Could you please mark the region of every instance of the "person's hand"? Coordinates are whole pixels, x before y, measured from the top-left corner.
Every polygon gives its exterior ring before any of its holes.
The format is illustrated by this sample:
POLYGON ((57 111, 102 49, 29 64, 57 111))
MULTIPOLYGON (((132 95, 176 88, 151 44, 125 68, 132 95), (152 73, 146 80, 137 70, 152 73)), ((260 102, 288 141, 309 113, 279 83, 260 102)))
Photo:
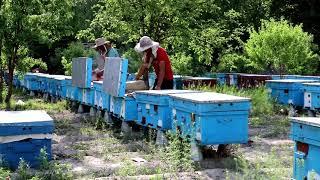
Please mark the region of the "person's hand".
POLYGON ((156 85, 155 90, 161 90, 161 87, 157 86, 156 85))

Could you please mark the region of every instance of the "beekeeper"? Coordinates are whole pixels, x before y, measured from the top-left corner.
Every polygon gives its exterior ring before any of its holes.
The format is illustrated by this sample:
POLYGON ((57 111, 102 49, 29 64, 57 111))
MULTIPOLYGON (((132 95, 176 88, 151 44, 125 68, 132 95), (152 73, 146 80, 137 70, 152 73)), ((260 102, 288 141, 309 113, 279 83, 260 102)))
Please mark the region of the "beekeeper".
POLYGON ((153 66, 156 76, 155 82, 152 89, 156 90, 169 89, 173 89, 173 73, 171 65, 170 59, 165 49, 160 46, 158 42, 154 42, 151 38, 147 36, 143 36, 135 47, 134 49, 139 53, 143 53, 143 63, 140 68, 136 77, 136 81, 137 79, 138 81, 145 72, 149 72, 151 65, 153 66))
POLYGON ((94 48, 99 54, 99 55, 96 59, 95 66, 96 66, 93 72, 93 76, 96 76, 97 80, 99 80, 103 78, 104 69, 105 61, 107 57, 120 57, 118 52, 114 47, 113 49, 112 45, 110 41, 107 41, 103 38, 99 38, 95 40, 95 46, 91 47, 94 48))

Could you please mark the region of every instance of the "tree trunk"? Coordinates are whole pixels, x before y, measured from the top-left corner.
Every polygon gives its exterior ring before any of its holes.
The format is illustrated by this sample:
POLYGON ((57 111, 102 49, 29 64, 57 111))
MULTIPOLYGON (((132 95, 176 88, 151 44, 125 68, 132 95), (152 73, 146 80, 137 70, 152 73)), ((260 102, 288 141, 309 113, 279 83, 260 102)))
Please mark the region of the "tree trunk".
POLYGON ((7 93, 5 101, 6 105, 6 109, 9 110, 11 109, 11 107, 10 103, 11 97, 13 93, 13 78, 16 61, 17 56, 17 52, 18 48, 16 47, 14 47, 13 53, 10 59, 9 58, 8 67, 9 72, 8 83, 8 93, 7 93))
POLYGON ((0 40, 0 103, 3 103, 3 87, 4 83, 3 85, 4 82, 3 75, 4 77, 3 66, 1 57, 2 53, 1 55, 2 49, 2 40, 0 40))

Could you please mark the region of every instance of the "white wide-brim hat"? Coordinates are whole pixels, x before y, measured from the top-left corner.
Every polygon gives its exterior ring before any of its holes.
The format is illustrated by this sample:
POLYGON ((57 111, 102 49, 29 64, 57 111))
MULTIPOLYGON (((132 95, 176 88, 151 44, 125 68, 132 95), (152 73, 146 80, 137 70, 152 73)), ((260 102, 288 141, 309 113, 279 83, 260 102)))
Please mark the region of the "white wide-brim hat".
POLYGON ((134 49, 136 50, 134 51, 140 52, 140 53, 145 51, 146 50, 155 46, 159 46, 159 43, 152 40, 151 39, 151 38, 147 36, 143 36, 140 40, 138 44, 136 45, 134 49))
POLYGON ((107 41, 103 38, 97 38, 95 41, 95 46, 91 47, 95 49, 100 46, 110 43, 110 41, 107 41))

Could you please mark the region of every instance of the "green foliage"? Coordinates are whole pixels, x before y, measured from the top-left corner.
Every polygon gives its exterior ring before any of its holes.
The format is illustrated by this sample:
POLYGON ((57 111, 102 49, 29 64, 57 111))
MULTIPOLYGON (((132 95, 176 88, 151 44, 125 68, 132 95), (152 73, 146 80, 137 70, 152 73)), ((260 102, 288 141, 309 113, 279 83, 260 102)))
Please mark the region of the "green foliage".
POLYGON ((9 170, 5 169, 2 167, 0 167, 0 179, 3 180, 7 178, 8 177, 10 177, 10 173, 11 173, 9 170))
POLYGON ((169 134, 169 143, 168 147, 165 152, 166 156, 166 160, 169 167, 168 168, 173 172, 177 172, 194 171, 195 166, 191 158, 191 145, 188 139, 184 139, 180 138, 178 134, 169 134))
POLYGON ((45 148, 42 148, 40 151, 39 157, 38 158, 40 165, 39 171, 34 175, 34 178, 39 179, 46 179, 65 180, 72 180, 73 178, 73 176, 71 172, 71 168, 70 165, 65 164, 61 164, 54 162, 49 162, 46 150, 45 148))
POLYGON ((281 71, 282 73, 293 74, 311 74, 316 72, 319 62, 319 58, 311 49, 313 45, 312 42, 313 40, 312 35, 302 31, 302 25, 294 25, 285 20, 276 21, 273 18, 269 21, 263 21, 259 31, 252 30, 250 33, 250 38, 246 44, 245 49, 249 59, 251 60, 250 66, 257 72, 262 72, 274 70, 277 72, 281 71))
POLYGON ((252 89, 244 89, 238 90, 238 88, 234 86, 230 86, 224 85, 225 86, 205 87, 207 86, 201 87, 196 87, 197 90, 210 91, 232 95, 240 96, 243 97, 247 97, 251 99, 251 116, 255 117, 258 116, 270 115, 274 113, 276 107, 273 101, 269 96, 269 94, 266 88, 265 87, 261 87, 252 89))
POLYGON ((45 170, 49 169, 50 165, 50 163, 48 159, 48 154, 46 150, 46 147, 42 148, 41 147, 40 153, 38 158, 39 164, 40 162, 39 169, 41 170, 45 170))
POLYGON ((73 42, 68 45, 68 48, 65 49, 61 52, 57 51, 58 59, 59 57, 63 60, 61 60, 63 66, 65 70, 65 75, 71 75, 72 71, 72 59, 78 57, 90 57, 94 58, 96 56, 96 52, 92 49, 87 49, 79 42, 73 42))
POLYGON ((30 172, 30 168, 27 162, 21 158, 20 157, 19 167, 18 165, 17 174, 18 174, 17 179, 19 180, 23 180, 30 179, 32 176, 30 172))
POLYGON ((198 61, 189 55, 187 55, 184 53, 176 53, 175 55, 171 57, 171 59, 173 70, 176 73, 174 74, 185 75, 199 76, 202 75, 205 71, 206 73, 206 67, 198 61))
POLYGON ((218 66, 218 71, 221 72, 236 72, 240 73, 241 72, 245 72, 250 73, 248 72, 253 72, 253 68, 251 66, 250 68, 250 63, 249 59, 245 56, 237 53, 231 53, 229 54, 225 54, 220 57, 220 62, 218 66))
POLYGON ((138 53, 134 51, 135 50, 131 48, 129 49, 124 53, 122 57, 127 58, 129 62, 128 72, 130 73, 134 73, 138 71, 138 70, 141 65, 142 61, 142 57, 138 53))
MULTIPOLYGON (((93 20, 88 28, 79 32, 77 37, 82 40, 93 40, 97 37, 103 36, 108 39, 114 41, 118 48, 125 52, 130 48, 132 49, 141 36, 147 35, 156 41, 160 42, 161 46, 165 47, 172 58, 172 62, 176 73, 181 74, 195 75, 199 73, 203 74, 207 71, 215 71, 219 56, 234 51, 241 52, 243 43, 246 37, 247 30, 260 24, 260 19, 268 18, 270 1, 263 1, 245 0, 240 3, 234 0, 226 2, 222 1, 214 1, 192 0, 180 1, 166 0, 154 1, 156 0, 146 1, 139 0, 131 1, 125 0, 120 2, 113 0, 103 0, 94 7, 95 11, 95 15, 93 20)), ((136 57, 129 69, 136 69, 136 57)), ((132 55, 130 50, 128 54, 132 55)))

